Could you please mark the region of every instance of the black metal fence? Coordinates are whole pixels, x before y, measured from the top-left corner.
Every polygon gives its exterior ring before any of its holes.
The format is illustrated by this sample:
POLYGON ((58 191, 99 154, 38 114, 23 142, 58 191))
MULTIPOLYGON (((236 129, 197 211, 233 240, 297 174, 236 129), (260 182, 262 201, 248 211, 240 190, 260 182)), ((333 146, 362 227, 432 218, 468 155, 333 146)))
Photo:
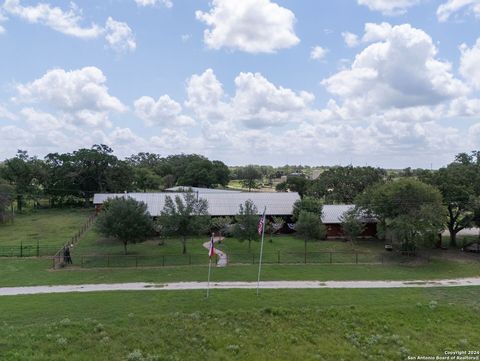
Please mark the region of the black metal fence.
MULTIPOLYGON (((313 252, 282 252, 264 253, 262 263, 267 264, 373 264, 398 263, 406 260, 405 256, 399 255, 393 258, 391 254, 358 252, 338 252, 333 251, 313 252)), ((73 264, 84 268, 132 267, 134 268, 147 267, 183 266, 192 265, 204 265, 208 263, 208 258, 203 252, 202 254, 168 255, 142 256, 144 255, 78 255, 74 257, 73 264)), ((259 260, 259 255, 250 253, 233 253, 227 255, 228 259, 228 264, 238 265, 243 264, 258 264, 259 260)), ((416 255, 425 261, 429 261, 428 257, 423 257, 416 255)))
POLYGON ((40 245, 40 240, 36 243, 24 243, 22 242, 18 245, 4 246, 0 246, 0 257, 32 257, 49 256, 53 256, 58 250, 58 246, 46 246, 40 245))

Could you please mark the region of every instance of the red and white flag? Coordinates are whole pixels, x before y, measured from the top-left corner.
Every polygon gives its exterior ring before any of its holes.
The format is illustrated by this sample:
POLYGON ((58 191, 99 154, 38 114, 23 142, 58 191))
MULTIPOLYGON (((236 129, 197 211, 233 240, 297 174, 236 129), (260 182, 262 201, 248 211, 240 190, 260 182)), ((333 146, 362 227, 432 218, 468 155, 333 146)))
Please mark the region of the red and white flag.
POLYGON ((265 225, 265 211, 260 219, 258 226, 258 234, 261 235, 262 235, 263 229, 265 225))
POLYGON ((214 256, 215 256, 214 239, 212 235, 210 243, 209 250, 208 254, 210 258, 214 256))

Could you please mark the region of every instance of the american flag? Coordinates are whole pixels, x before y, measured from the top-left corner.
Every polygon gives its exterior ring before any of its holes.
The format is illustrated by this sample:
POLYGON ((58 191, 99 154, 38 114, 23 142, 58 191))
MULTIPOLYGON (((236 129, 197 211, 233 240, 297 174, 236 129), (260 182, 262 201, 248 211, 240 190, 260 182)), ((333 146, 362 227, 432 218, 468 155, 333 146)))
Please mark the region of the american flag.
POLYGON ((214 240, 213 235, 212 235, 210 243, 209 250, 208 254, 210 258, 214 256, 215 256, 214 240))

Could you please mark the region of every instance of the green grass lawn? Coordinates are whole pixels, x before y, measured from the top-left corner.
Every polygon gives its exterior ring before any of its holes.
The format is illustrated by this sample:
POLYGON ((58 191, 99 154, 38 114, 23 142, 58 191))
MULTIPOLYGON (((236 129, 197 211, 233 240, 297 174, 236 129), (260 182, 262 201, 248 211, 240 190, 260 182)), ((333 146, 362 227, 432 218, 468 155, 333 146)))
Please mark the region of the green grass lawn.
POLYGON ((60 247, 72 237, 85 222, 88 216, 93 213, 93 209, 42 209, 23 214, 17 214, 13 223, 0 224, 0 247, 7 247, 25 245, 36 245, 38 241, 41 246, 45 246, 60 247))
MULTIPOLYGON (((362 252, 378 254, 384 252, 384 246, 383 242, 376 240, 359 240, 353 245, 349 242, 345 242, 337 240, 323 241, 307 242, 307 252, 319 252, 324 251, 343 252, 362 252)), ((74 251, 77 254, 101 254, 124 255, 123 243, 113 239, 107 239, 100 236, 93 228, 83 237, 81 242, 77 246, 74 251)), ((179 239, 169 238, 163 240, 154 238, 142 243, 128 245, 128 254, 133 255, 153 256, 157 255, 180 255, 182 251, 182 245, 179 239)), ((274 235, 270 242, 270 236, 266 235, 264 245, 264 254, 275 254, 275 260, 278 252, 299 253, 304 253, 304 241, 296 237, 289 235, 274 235)), ((241 254, 259 254, 260 248, 260 241, 252 241, 250 249, 247 241, 241 242, 237 239, 233 238, 226 238, 221 244, 216 243, 216 247, 230 255, 241 254)), ((202 245, 210 240, 208 236, 191 238, 187 240, 187 252, 190 254, 201 255, 205 255, 207 251, 202 245)))
POLYGON ((480 308, 478 303, 480 287, 470 288, 340 290, 264 290, 257 299, 253 290, 213 290, 209 299, 200 291, 158 291, 47 295, 0 297, 0 359, 9 361, 40 360, 241 360, 380 360, 403 360, 410 356, 438 356, 449 350, 477 350, 480 343, 480 308))
MULTIPOLYGON (((207 276, 207 256, 203 265, 141 268, 87 268, 81 269, 74 265, 80 260, 73 257, 74 267, 69 269, 51 270, 51 260, 30 258, 16 259, 0 258, 0 286, 39 285, 128 282, 159 282, 192 281, 205 281, 207 276)), ((284 265, 266 264, 262 269, 262 280, 317 280, 321 281, 332 280, 418 280, 469 277, 480 277, 480 266, 478 261, 454 261, 434 259, 430 263, 410 264, 363 265, 359 264, 330 264, 284 265)), ((256 281, 258 265, 241 265, 222 268, 212 268, 212 281, 256 281)))

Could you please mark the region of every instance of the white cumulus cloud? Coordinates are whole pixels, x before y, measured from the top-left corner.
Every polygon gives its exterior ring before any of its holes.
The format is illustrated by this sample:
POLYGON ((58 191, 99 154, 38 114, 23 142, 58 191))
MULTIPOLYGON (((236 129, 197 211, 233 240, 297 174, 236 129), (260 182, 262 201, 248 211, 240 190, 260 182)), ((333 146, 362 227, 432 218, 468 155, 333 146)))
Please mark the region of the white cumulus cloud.
POLYGON ((204 31, 204 42, 210 48, 215 49, 226 48, 253 53, 271 53, 280 49, 292 47, 300 42, 294 31, 295 16, 293 12, 269 0, 212 0, 210 12, 196 11, 196 18, 211 28, 204 31))
POLYGON ((327 53, 328 53, 328 49, 324 48, 320 46, 314 46, 311 50, 310 54, 310 58, 314 60, 320 60, 324 59, 327 53))
POLYGON ((31 23, 36 23, 45 25, 64 34, 80 38, 95 38, 101 35, 103 31, 101 27, 93 23, 89 26, 83 27, 81 23, 83 19, 82 11, 72 2, 70 9, 65 11, 58 7, 52 6, 46 3, 39 3, 34 6, 22 6, 19 0, 6 0, 3 6, 3 8, 7 14, 17 16, 31 23))
POLYGON ((86 67, 81 69, 69 71, 62 69, 56 69, 50 70, 40 78, 26 84, 21 84, 17 86, 17 95, 13 100, 20 103, 35 104, 46 109, 58 113, 57 117, 62 117, 74 124, 85 124, 93 126, 102 125, 108 125, 110 112, 124 112, 127 108, 119 99, 109 94, 106 84, 106 78, 102 71, 95 67, 86 67))
POLYGON ((167 8, 172 8, 173 6, 173 2, 170 0, 135 0, 137 6, 147 7, 145 6, 154 6, 158 4, 162 4, 167 8))
POLYGON ((422 0, 357 0, 358 4, 367 6, 370 10, 374 11, 378 11, 385 15, 389 15, 390 16, 395 15, 399 15, 404 14, 407 10, 409 8, 420 3, 422 0))
POLYGON ((461 52, 460 67, 460 72, 462 75, 471 85, 477 89, 480 89, 480 38, 478 38, 475 44, 470 48, 466 44, 462 44, 460 48, 461 52))
POLYGON ((158 125, 181 126, 193 126, 196 122, 190 117, 182 114, 182 108, 180 104, 172 99, 167 95, 163 95, 156 101, 152 98, 148 96, 144 96, 138 99, 134 102, 135 112, 138 117, 145 121, 148 126, 158 125))
POLYGON ((346 45, 351 48, 355 47, 359 44, 359 40, 357 35, 353 33, 349 32, 342 32, 342 36, 346 45))
POLYGON ((468 13, 472 13, 478 18, 480 18, 480 0, 450 0, 440 5, 437 9, 437 17, 440 22, 444 22, 448 20, 451 16, 460 11, 464 10, 468 13))
MULTIPOLYGON (((375 37, 367 31, 371 40, 380 40, 370 45, 357 55, 350 69, 341 71, 322 81, 329 92, 339 97, 343 103, 353 114, 362 115, 389 108, 405 108, 425 105, 430 106, 465 95, 468 91, 468 87, 461 81, 453 76, 450 63, 436 59, 437 50, 432 41, 431 37, 422 30, 414 28, 408 24, 390 27, 389 31, 375 32, 375 37)), ((384 31, 388 26, 379 26, 384 31)))
POLYGON ((110 16, 106 22, 105 30, 106 34, 105 38, 110 47, 116 51, 121 52, 135 51, 136 45, 135 38, 130 27, 126 23, 113 20, 110 16))
MULTIPOLYGON (((113 50, 121 52, 132 51, 136 48, 135 38, 131 29, 126 23, 117 21, 109 17, 103 27, 93 23, 88 26, 82 26, 83 18, 83 12, 75 3, 71 2, 69 10, 64 10, 59 7, 53 6, 47 3, 39 3, 33 6, 23 6, 19 0, 6 0, 2 7, 5 13, 11 16, 16 16, 32 24, 41 24, 61 33, 78 38, 87 39, 95 39, 104 36, 107 43, 113 50)), ((4 28, 0 25, 0 33, 4 32, 4 28)), ((0 12, 0 23, 2 20, 2 16, 0 12)))
POLYGON ((187 89, 188 99, 185 104, 203 121, 207 121, 206 126, 224 130, 227 123, 254 129, 269 127, 276 127, 297 122, 308 113, 314 98, 313 94, 303 91, 297 92, 291 89, 273 84, 260 73, 242 72, 235 79, 235 92, 233 96, 227 96, 224 92, 222 83, 216 77, 212 69, 207 69, 203 74, 192 76, 187 83, 187 89))

